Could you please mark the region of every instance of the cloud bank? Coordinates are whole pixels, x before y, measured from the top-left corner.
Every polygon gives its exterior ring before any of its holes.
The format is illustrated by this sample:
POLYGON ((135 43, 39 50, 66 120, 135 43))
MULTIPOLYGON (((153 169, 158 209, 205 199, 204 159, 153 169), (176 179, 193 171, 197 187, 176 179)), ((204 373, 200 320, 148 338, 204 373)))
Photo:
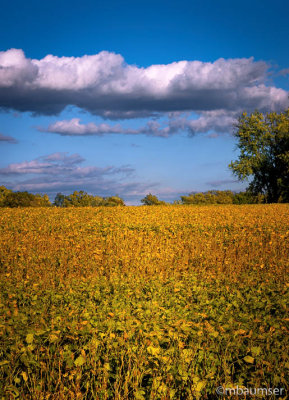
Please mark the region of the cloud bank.
POLYGON ((212 63, 197 61, 180 61, 165 65, 152 65, 146 68, 126 64, 121 55, 104 51, 94 55, 78 57, 60 57, 49 55, 40 60, 27 58, 21 49, 11 49, 0 53, 0 108, 21 111, 29 111, 37 114, 56 115, 69 105, 74 105, 93 114, 112 119, 150 116, 170 112, 211 112, 223 110, 230 112, 242 110, 254 110, 281 109, 288 106, 288 94, 285 90, 271 86, 266 86, 266 79, 269 65, 261 61, 255 62, 253 58, 245 59, 219 59, 212 63))
POLYGON ((40 192, 48 194, 52 196, 59 192, 70 193, 76 190, 84 190, 88 192, 102 196, 106 196, 118 194, 123 195, 129 198, 141 195, 148 192, 158 185, 157 183, 141 183, 133 180, 134 169, 128 165, 124 165, 119 167, 111 166, 104 167, 88 166, 80 166, 86 160, 78 154, 69 155, 64 152, 57 152, 28 161, 17 163, 13 163, 4 168, 0 168, 0 177, 3 184, 13 190, 20 191, 40 192), (6 178, 10 181, 5 182, 6 178))

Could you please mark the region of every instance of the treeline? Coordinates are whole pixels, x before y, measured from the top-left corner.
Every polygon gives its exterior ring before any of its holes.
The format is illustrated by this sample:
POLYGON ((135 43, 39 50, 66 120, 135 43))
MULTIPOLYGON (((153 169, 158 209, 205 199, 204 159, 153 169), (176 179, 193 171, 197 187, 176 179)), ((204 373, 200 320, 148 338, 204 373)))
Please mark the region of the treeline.
MULTIPOLYGON (((234 193, 234 192, 228 190, 224 191, 213 190, 205 192, 193 193, 186 196, 181 196, 181 200, 177 200, 172 204, 179 205, 193 205, 226 204, 260 204, 265 202, 265 196, 261 195, 255 195, 247 191, 245 192, 234 193)), ((144 198, 140 201, 145 205, 163 205, 170 204, 160 200, 155 196, 150 193, 144 198)))
MULTIPOLYGON (((103 197, 91 195, 84 191, 75 191, 69 195, 65 195, 61 193, 57 194, 53 203, 50 202, 48 195, 32 194, 26 191, 22 192, 14 192, 0 185, 0 207, 51 207, 53 206, 66 208, 69 207, 95 207, 104 206, 108 207, 119 206, 125 206, 124 200, 118 196, 103 197)), ((141 199, 141 203, 146 206, 165 205, 193 205, 226 204, 259 204, 265 202, 265 195, 254 195, 248 191, 244 192, 235 193, 231 191, 221 191, 213 190, 208 192, 192 193, 186 196, 181 196, 181 200, 177 200, 172 203, 168 203, 158 199, 158 197, 150 193, 141 199)))
POLYGON ((87 207, 110 206, 125 206, 124 200, 117 196, 105 197, 96 196, 90 195, 83 191, 75 191, 69 195, 64 195, 60 193, 57 194, 53 203, 50 202, 48 195, 33 194, 26 191, 21 192, 21 191, 14 192, 8 189, 4 186, 0 186, 0 207, 50 207, 54 206, 59 207, 87 207))
POLYGON ((255 195, 247 191, 245 192, 234 193, 234 192, 228 190, 226 191, 219 191, 213 190, 203 193, 197 193, 191 194, 187 196, 181 196, 181 200, 182 204, 260 204, 265 202, 265 196, 260 194, 255 195))

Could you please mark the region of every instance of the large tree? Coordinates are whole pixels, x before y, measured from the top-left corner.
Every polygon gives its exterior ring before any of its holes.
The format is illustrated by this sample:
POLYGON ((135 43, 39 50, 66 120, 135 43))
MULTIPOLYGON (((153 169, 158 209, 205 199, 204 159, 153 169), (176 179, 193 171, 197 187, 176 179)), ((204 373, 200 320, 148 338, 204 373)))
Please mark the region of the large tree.
POLYGON ((272 112, 264 114, 257 111, 251 114, 243 113, 240 117, 236 126, 235 136, 238 141, 237 146, 240 151, 239 159, 233 162, 229 166, 232 171, 240 180, 251 179, 249 186, 249 190, 254 194, 264 194, 267 202, 289 202, 289 109, 281 113, 272 112))

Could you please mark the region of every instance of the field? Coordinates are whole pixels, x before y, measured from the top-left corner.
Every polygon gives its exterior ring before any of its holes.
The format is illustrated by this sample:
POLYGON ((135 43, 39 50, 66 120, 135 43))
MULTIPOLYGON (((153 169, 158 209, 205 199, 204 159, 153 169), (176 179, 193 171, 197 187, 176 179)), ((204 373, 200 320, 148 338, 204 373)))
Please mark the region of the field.
POLYGON ((54 208, 0 209, 1 326, 0 361, 0 399, 158 399, 208 399, 217 397, 215 393, 217 387, 284 388, 282 399, 289 393, 289 281, 288 277, 289 257, 289 206, 279 205, 213 206, 173 206, 58 209, 54 208))

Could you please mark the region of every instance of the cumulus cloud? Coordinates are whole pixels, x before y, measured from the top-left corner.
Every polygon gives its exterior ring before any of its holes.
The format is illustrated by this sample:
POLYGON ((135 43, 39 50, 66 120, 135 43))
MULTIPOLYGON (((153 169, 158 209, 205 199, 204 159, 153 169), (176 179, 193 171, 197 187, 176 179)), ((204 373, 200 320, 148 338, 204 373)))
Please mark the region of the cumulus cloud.
POLYGON ((14 144, 18 143, 16 139, 10 136, 7 136, 0 133, 0 142, 6 142, 14 144))
POLYGON ((255 62, 253 58, 245 59, 219 59, 214 62, 188 61, 175 62, 165 65, 152 65, 146 68, 126 64, 121 55, 104 51, 96 55, 77 57, 57 57, 50 54, 39 60, 26 58, 22 50, 11 49, 0 53, 0 107, 20 111, 29 111, 40 114, 58 114, 68 105, 74 105, 93 114, 112 119, 117 118, 130 118, 157 115, 164 112, 189 111, 197 112, 223 110, 231 111, 256 109, 278 109, 288 106, 288 94, 285 90, 266 85, 266 78, 269 65, 261 61, 255 62))

